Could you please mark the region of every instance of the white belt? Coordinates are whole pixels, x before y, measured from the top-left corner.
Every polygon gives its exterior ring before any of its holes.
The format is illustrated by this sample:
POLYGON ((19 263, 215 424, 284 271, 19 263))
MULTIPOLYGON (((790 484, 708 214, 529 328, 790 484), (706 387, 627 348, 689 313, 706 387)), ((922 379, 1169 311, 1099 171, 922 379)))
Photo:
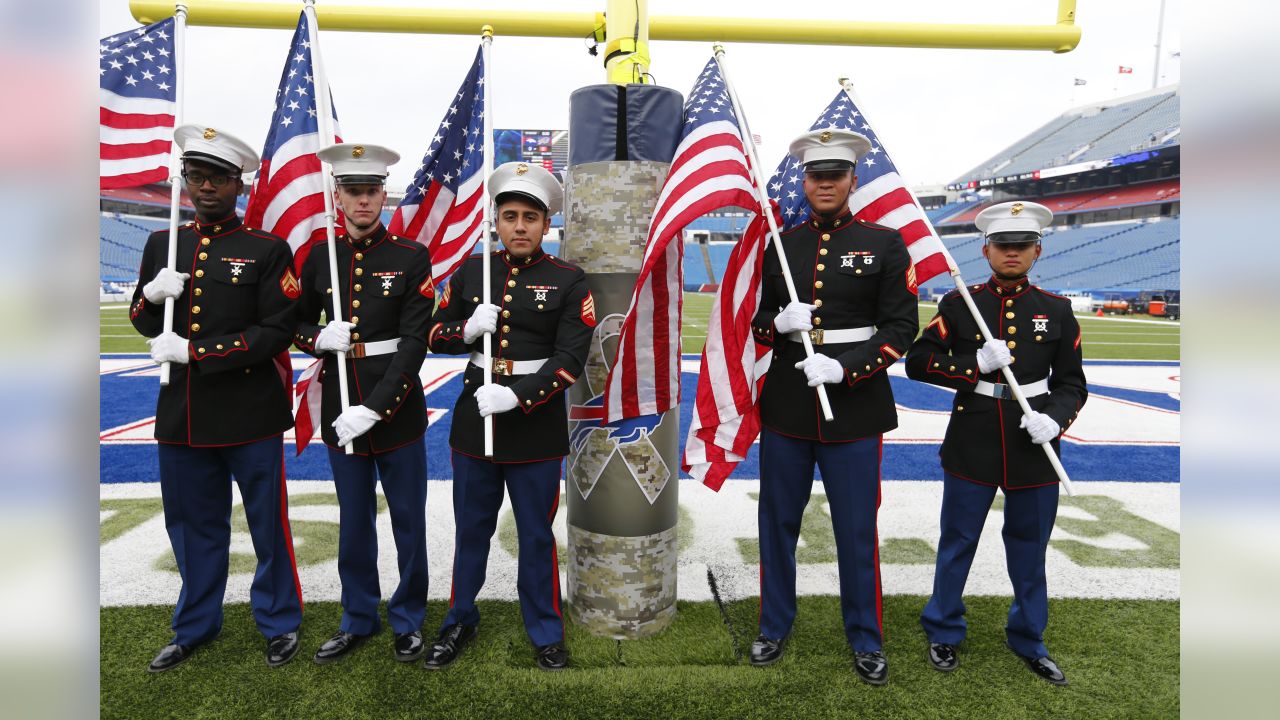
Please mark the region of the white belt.
MULTIPOLYGON (((972 392, 994 398, 1012 400, 1013 396, 1010 386, 1000 383, 991 383, 979 380, 972 392)), ((1049 393, 1048 382, 1048 377, 1037 381, 1028 383, 1019 383, 1025 397, 1030 398, 1049 393)))
POLYGON ((395 339, 365 343, 353 343, 347 353, 347 358, 352 359, 395 353, 400 343, 400 338, 395 339))
POLYGON ((840 344, 865 341, 871 338, 875 331, 875 327, 860 327, 844 329, 829 329, 817 328, 807 331, 798 331, 787 333, 787 337, 794 342, 803 342, 802 335, 807 334, 814 345, 835 344, 840 344))
MULTIPOLYGON (((527 375, 535 373, 546 363, 548 359, 524 360, 515 360, 492 358, 492 373, 500 375, 527 375)), ((473 352, 470 356, 470 363, 478 368, 485 369, 483 353, 473 352)))

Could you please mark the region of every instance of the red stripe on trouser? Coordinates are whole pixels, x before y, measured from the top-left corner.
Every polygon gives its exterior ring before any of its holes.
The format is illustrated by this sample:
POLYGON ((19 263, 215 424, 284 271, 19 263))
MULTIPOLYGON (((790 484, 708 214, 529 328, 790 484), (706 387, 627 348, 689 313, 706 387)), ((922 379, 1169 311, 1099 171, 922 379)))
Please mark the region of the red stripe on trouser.
MULTIPOLYGON (((452 609, 454 605, 455 599, 456 579, 457 569, 456 565, 457 561, 457 543, 455 539, 455 547, 451 564, 452 570, 449 598, 449 608, 452 609)), ((454 455, 450 452, 451 469, 451 473, 454 477, 456 483, 456 466, 454 462, 454 455)), ((455 522, 457 517, 457 513, 455 508, 455 522)), ((456 538, 458 534, 454 533, 456 538)))
POLYGON ((285 542, 291 565, 295 588, 298 597, 300 613, 303 609, 303 597, 301 589, 288 515, 288 505, 285 470, 285 462, 282 451, 280 484, 281 490, 281 519, 285 542))
POLYGON ((764 570, 762 561, 758 562, 759 576, 759 597, 758 610, 757 627, 759 627, 762 619, 763 605, 763 578, 764 570))
MULTIPOLYGON (((552 554, 553 570, 552 574, 553 604, 553 608, 558 617, 563 617, 560 606, 560 592, 558 564, 557 543, 553 532, 552 545, 552 554)), ((553 506, 548 514, 548 524, 550 525, 558 511, 558 506, 560 491, 558 482, 554 490, 553 506)))
POLYGON ((881 505, 882 493, 882 485, 883 437, 882 433, 879 442, 877 472, 877 501, 876 505, 877 515, 875 522, 876 529, 874 533, 875 543, 875 550, 874 554, 876 597, 877 624, 880 632, 882 645, 885 640, 884 631, 882 593, 879 552, 878 523, 878 511, 881 505))

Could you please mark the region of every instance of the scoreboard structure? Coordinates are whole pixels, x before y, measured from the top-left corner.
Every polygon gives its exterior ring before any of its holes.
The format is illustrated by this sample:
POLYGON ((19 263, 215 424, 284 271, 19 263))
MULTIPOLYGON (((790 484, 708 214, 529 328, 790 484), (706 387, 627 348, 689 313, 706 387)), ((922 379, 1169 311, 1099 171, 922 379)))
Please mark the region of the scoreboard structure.
POLYGON ((555 174, 560 175, 566 168, 568 157, 568 130, 529 129, 494 129, 495 167, 507 162, 523 162, 540 165, 555 174))

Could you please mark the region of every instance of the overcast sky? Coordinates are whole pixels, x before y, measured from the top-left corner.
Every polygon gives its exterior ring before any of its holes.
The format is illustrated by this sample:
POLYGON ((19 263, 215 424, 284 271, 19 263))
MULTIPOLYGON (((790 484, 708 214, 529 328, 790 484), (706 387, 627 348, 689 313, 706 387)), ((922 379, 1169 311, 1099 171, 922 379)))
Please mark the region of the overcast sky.
MULTIPOLYGON (((805 131, 838 90, 837 77, 852 77, 866 113, 909 185, 948 182, 1072 106, 1144 91, 1151 88, 1160 0, 1078 0, 1076 17, 1084 35, 1073 52, 956 50, 805 46, 727 43, 726 60, 753 132, 762 136, 761 160, 769 170, 781 159, 791 138, 805 131), (1134 68, 1132 74, 1119 75, 1120 65, 1134 68)), ((392 170, 390 185, 397 190, 406 185, 475 54, 477 37, 325 31, 321 25, 321 45, 345 140, 387 145, 405 156, 392 170)), ((186 120, 228 129, 261 150, 292 31, 191 26, 187 32, 186 120)), ((582 39, 499 37, 494 38, 490 76, 495 128, 560 129, 568 127, 569 94, 576 88, 606 82, 600 58, 590 56, 582 39)), ((710 0, 650 0, 650 15, 1014 24, 1051 24, 1057 16, 1055 0, 913 0, 909 3, 791 0, 784 3, 710 0)), ((711 54, 711 43, 654 41, 650 72, 659 84, 686 94, 711 54)), ((1180 81, 1181 0, 1167 0, 1160 86, 1180 81)), ((483 8, 604 11, 605 0, 556 1, 479 0, 483 8)), ((100 37, 136 27, 126 0, 101 0, 100 37)), ((343 5, 403 5, 462 9, 473 5, 462 0, 341 0, 343 5)))

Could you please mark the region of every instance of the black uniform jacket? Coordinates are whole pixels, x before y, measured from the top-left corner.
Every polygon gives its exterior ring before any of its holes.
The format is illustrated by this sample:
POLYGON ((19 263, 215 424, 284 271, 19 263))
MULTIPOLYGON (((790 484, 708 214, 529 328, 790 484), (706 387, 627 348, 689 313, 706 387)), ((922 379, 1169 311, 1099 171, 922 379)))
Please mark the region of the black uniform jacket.
MULTIPOLYGON (((972 392, 978 380, 1002 384, 1004 376, 999 371, 980 375, 975 354, 984 342, 977 325, 958 291, 951 291, 940 301, 938 311, 909 351, 906 363, 908 377, 956 390, 951 418, 940 453, 944 470, 975 482, 1011 489, 1041 486, 1059 481, 1043 450, 1031 442, 1028 432, 1019 427, 1022 413, 1016 399, 1000 400, 972 392)), ((1006 340, 1014 360, 1011 368, 1020 385, 1048 378, 1049 393, 1027 399, 1031 408, 1050 416, 1064 431, 1076 418, 1088 395, 1082 363, 1081 330, 1067 299, 1042 290, 1025 281, 1012 289, 1001 288, 993 279, 984 284, 970 286, 971 296, 995 338, 1006 340)), ((1056 452, 1060 447, 1056 438, 1051 443, 1056 452)))
MULTIPOLYGON (((365 405, 382 416, 370 431, 353 441, 353 453, 364 455, 391 450, 421 438, 427 426, 426 407, 419 372, 426 354, 426 340, 435 298, 429 252, 423 245, 388 233, 381 223, 368 237, 353 242, 343 228, 337 234, 335 243, 342 319, 356 324, 352 332, 353 351, 347 354, 348 398, 350 406, 365 405), (393 353, 359 357, 359 344, 399 339, 400 343, 393 353)), ((301 275, 304 293, 298 304, 300 322, 293 341, 301 351, 323 358, 321 427, 324 443, 339 448, 333 423, 341 412, 337 357, 333 352, 316 353, 315 341, 322 328, 320 315, 332 320, 332 289, 327 242, 316 245, 303 264, 301 275)))
MULTIPOLYGON (((562 457, 568 453, 568 426, 565 391, 581 375, 596 322, 595 307, 584 273, 579 267, 538 250, 527 259, 518 259, 501 250, 491 256, 491 302, 501 308, 492 348, 495 360, 547 360, 536 373, 523 375, 492 374, 492 381, 510 387, 518 398, 519 408, 494 415, 494 462, 525 462, 562 457)), ((453 274, 441 298, 430 333, 430 348, 435 353, 457 354, 482 351, 482 337, 469 345, 463 341, 465 323, 482 300, 482 257, 473 255, 453 274)), ((484 458, 483 424, 474 395, 483 382, 483 370, 468 362, 463 387, 455 406, 450 438, 452 448, 466 455, 484 458)))
MULTIPOLYGON (((243 225, 235 215, 212 224, 189 223, 178 230, 176 270, 192 274, 180 297, 175 298, 173 331, 191 340, 189 364, 170 363, 170 385, 161 388, 158 401, 155 437, 159 442, 205 446, 220 446, 246 443, 281 433, 293 424, 286 355, 282 359, 287 365, 276 363, 276 356, 287 350, 296 321, 295 306, 300 290, 288 244, 276 236, 243 225)), ((151 234, 144 247, 137 285, 130 310, 131 322, 141 334, 152 338, 163 332, 163 305, 147 302, 141 289, 167 264, 168 229, 151 234)))
POLYGON ((815 332, 874 326, 875 332, 868 341, 815 345, 814 351, 836 358, 845 370, 844 382, 825 384, 834 415, 833 422, 824 421, 815 388, 808 387, 805 374, 793 366, 805 357, 803 345, 775 332, 773 320, 789 298, 774 244, 770 244, 764 257, 761 304, 752 324, 756 340, 773 346, 773 355, 760 400, 762 425, 784 435, 823 442, 846 442, 893 430, 898 424, 887 368, 903 355, 919 328, 917 291, 914 268, 899 232, 855 219, 848 211, 833 219, 821 220, 813 218, 781 235, 799 300, 820 306, 813 312, 815 332))

